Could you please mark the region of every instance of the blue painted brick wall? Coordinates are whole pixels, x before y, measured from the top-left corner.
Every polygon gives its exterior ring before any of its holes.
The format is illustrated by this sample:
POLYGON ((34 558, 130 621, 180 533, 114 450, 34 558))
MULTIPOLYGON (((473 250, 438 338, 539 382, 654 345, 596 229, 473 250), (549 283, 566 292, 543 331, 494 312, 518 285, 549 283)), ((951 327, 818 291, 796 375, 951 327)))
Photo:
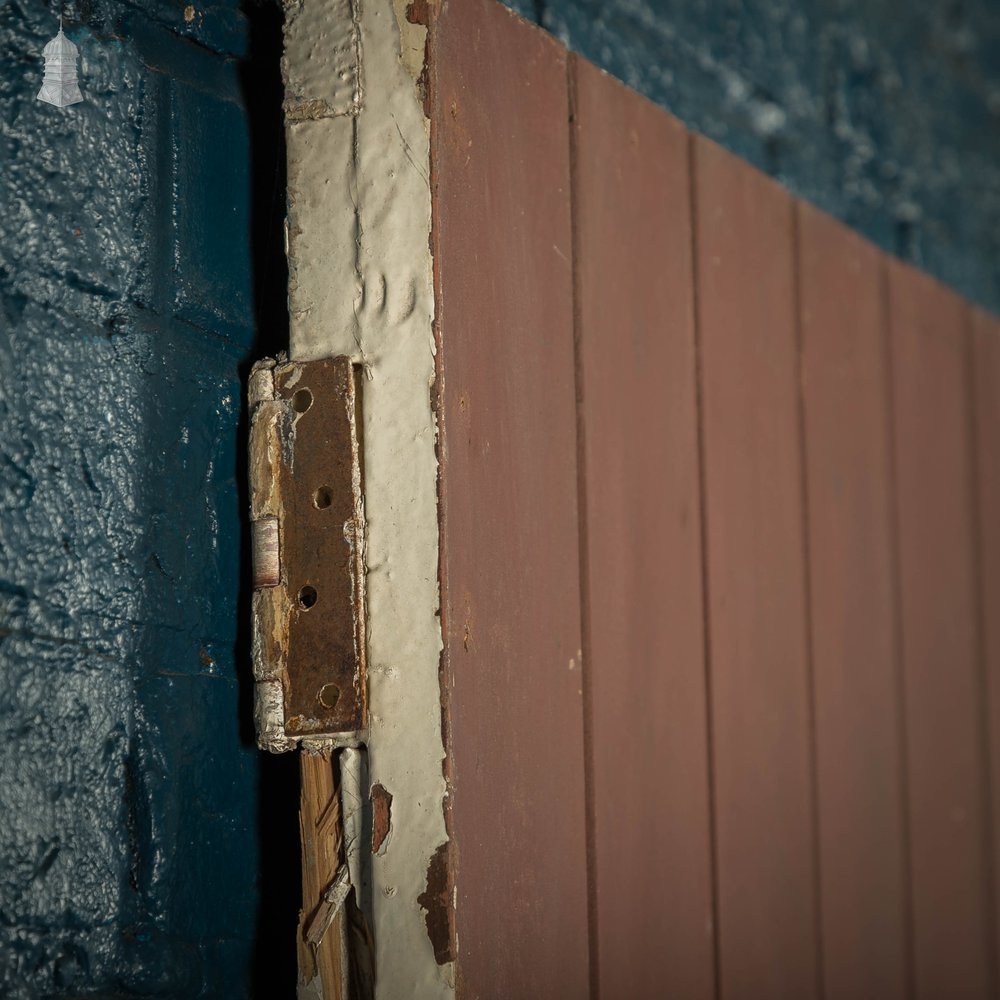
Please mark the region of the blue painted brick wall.
MULTIPOLYGON (((9 0, 0 6, 0 686, 0 996, 14 1000, 55 996, 245 997, 267 980, 254 943, 268 928, 260 907, 261 808, 270 766, 250 744, 245 627, 238 606, 244 576, 240 474, 243 443, 241 371, 260 347, 255 318, 249 129, 241 62, 247 55, 251 29, 237 2, 185 8, 182 3, 70 3, 67 33, 80 46, 85 103, 63 111, 37 102, 43 44, 56 32, 52 9, 34 0, 9 0)), ((294 804, 281 806, 294 827, 294 804)), ((293 962, 291 924, 284 930, 293 962)), ((295 882, 294 828, 290 869, 295 882)))

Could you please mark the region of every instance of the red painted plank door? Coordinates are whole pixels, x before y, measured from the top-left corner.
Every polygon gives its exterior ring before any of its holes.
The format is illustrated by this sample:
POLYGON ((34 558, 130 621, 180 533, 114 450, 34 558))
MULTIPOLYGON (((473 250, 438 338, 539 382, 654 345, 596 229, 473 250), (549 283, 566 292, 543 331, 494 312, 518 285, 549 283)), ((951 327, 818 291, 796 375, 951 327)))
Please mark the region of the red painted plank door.
POLYGON ((908 869, 905 848, 905 807, 900 694, 895 607, 888 368, 883 287, 884 257, 876 248, 814 208, 799 202, 799 286, 816 740, 824 986, 827 998, 873 997, 890 1000, 907 994, 908 869))
MULTIPOLYGON (((1000 897, 1000 839, 996 835, 996 827, 1000 814, 1000 321, 979 310, 973 310, 975 426, 978 494, 980 569, 980 616, 982 625, 988 731, 990 735, 989 758, 992 852, 993 901, 1000 897)), ((994 954, 1000 947, 1000 942, 994 937, 994 954)))
POLYGON ((701 138, 694 140, 697 308, 702 384, 708 612, 715 797, 720 993, 727 1000, 803 1000, 816 995, 818 980, 810 706, 793 241, 793 208, 788 193, 719 147, 701 138))
POLYGON ((889 276, 900 579, 901 641, 904 672, 911 839, 915 984, 918 997, 979 998, 993 995, 991 886, 988 877, 988 812, 983 695, 979 654, 970 400, 968 314, 959 298, 924 275, 896 261, 889 261, 889 276))
POLYGON ((585 593, 585 662, 589 707, 597 967, 601 998, 714 997, 714 968, 692 273, 687 134, 677 121, 584 60, 574 59, 574 212, 583 485, 585 593))
POLYGON ((589 982, 581 647, 567 72, 565 50, 491 0, 463 0, 443 8, 432 35, 433 173, 438 312, 443 388, 442 430, 443 590, 453 792, 453 831, 458 848, 456 913, 460 997, 525 999, 586 996, 589 982))

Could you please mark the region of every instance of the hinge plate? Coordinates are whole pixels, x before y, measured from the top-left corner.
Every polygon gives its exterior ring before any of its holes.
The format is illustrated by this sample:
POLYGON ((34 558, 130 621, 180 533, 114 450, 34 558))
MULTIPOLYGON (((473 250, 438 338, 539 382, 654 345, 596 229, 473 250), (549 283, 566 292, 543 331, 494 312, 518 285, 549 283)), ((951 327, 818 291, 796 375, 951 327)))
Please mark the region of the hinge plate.
POLYGON ((302 739, 341 746, 358 744, 367 726, 365 653, 364 528, 361 456, 359 437, 360 385, 349 357, 303 362, 260 361, 252 369, 249 388, 250 430, 249 460, 254 581, 253 606, 253 655, 256 686, 255 713, 259 746, 272 751, 288 750, 302 739))

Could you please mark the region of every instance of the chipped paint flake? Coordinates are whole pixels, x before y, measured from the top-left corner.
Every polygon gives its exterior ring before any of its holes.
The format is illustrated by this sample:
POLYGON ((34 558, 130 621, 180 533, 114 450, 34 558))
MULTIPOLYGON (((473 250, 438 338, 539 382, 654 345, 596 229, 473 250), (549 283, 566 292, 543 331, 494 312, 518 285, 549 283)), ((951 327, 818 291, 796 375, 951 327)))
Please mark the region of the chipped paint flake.
POLYGON ((391 814, 393 795, 380 784, 376 783, 371 787, 370 796, 372 807, 372 854, 381 854, 391 833, 391 814))
POLYGON ((305 0, 287 0, 285 11, 285 53, 282 64, 285 87, 284 112, 288 122, 357 115, 360 111, 362 99, 361 60, 361 33, 356 12, 356 0, 324 0, 323 4, 305 0))

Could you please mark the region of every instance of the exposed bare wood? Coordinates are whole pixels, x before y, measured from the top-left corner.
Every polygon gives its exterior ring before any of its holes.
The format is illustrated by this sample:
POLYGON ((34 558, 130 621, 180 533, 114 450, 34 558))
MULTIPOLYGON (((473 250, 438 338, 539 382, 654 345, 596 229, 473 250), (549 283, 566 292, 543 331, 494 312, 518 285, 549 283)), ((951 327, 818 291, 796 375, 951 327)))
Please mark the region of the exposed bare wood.
POLYGON ((347 968, 344 926, 344 910, 341 906, 321 937, 316 930, 329 920, 326 909, 335 903, 328 892, 337 880, 342 843, 339 797, 331 751, 319 753, 303 750, 300 756, 301 791, 300 820, 303 900, 297 938, 299 974, 299 996, 327 1000, 344 1000, 347 995, 347 968))

